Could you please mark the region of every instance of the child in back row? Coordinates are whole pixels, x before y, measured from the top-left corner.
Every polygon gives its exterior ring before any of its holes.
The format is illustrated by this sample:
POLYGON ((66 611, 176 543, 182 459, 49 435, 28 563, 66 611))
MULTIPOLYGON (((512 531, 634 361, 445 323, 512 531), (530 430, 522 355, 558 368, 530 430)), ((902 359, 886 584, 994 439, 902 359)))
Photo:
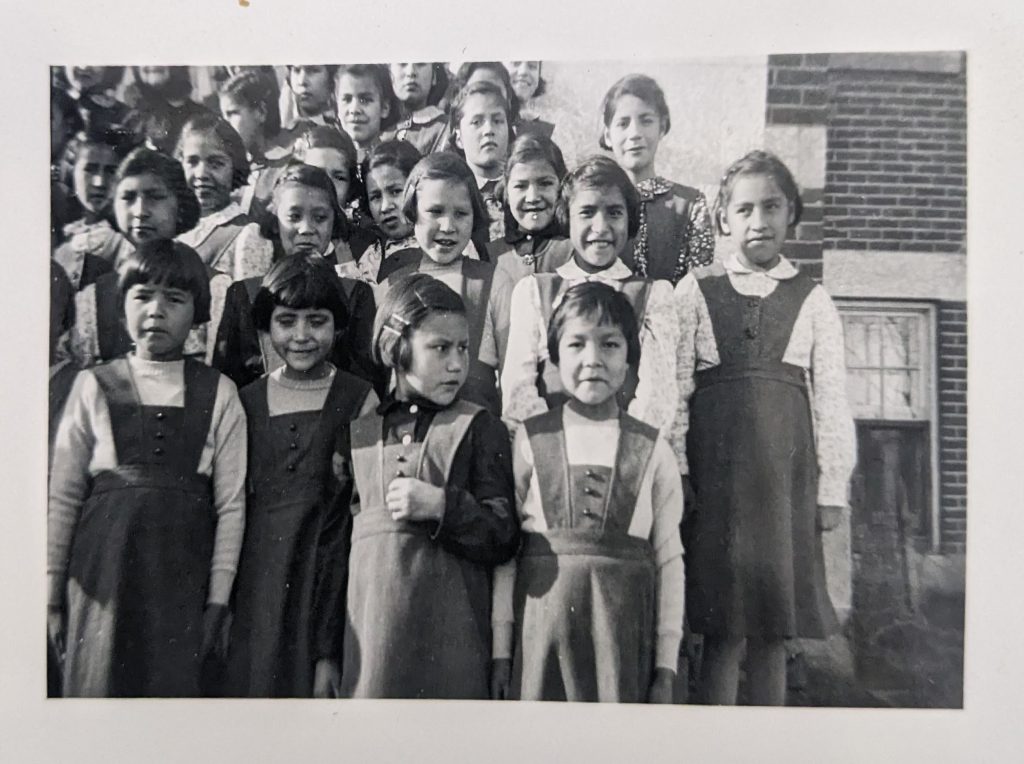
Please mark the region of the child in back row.
POLYGON ((351 482, 348 475, 333 473, 333 455, 347 439, 349 421, 373 411, 379 402, 368 383, 334 366, 330 361, 333 345, 343 339, 347 316, 342 287, 332 269, 322 259, 299 254, 278 261, 264 279, 252 305, 256 328, 266 334, 284 364, 240 391, 248 425, 248 474, 245 534, 234 596, 235 601, 227 694, 252 697, 312 697, 314 663, 312 629, 317 538, 321 526, 329 513, 348 512, 351 482))
POLYGON ((444 149, 447 133, 447 114, 438 106, 448 89, 448 75, 444 63, 407 62, 390 64, 390 73, 394 92, 401 106, 401 118, 393 128, 382 134, 382 140, 405 140, 413 144, 423 156, 444 149))
POLYGON ((705 638, 698 701, 734 705, 743 651, 750 701, 754 705, 782 705, 786 699, 786 639, 827 637, 838 627, 827 591, 820 531, 836 525, 847 502, 847 488, 855 457, 854 427, 847 405, 843 332, 839 314, 825 290, 780 254, 789 229, 799 221, 802 205, 797 184, 787 167, 771 154, 756 150, 732 164, 724 175, 715 208, 715 221, 732 249, 723 261, 691 273, 677 286, 682 334, 679 361, 682 406, 679 419, 689 442, 681 467, 691 484, 696 503, 682 526, 687 553, 687 610, 690 627, 705 638))
POLYGON ((209 319, 210 298, 208 274, 197 254, 182 245, 163 239, 140 244, 121 269, 118 285, 120 310, 135 348, 131 355, 78 374, 56 436, 49 493, 48 575, 48 631, 56 654, 62 657, 64 696, 186 697, 199 695, 203 688, 201 666, 209 656, 225 657, 228 606, 244 530, 245 418, 234 385, 212 369, 182 356, 189 330, 209 319))
POLYGON ((241 138, 246 151, 248 174, 245 186, 235 194, 236 200, 244 213, 249 214, 255 190, 262 175, 267 170, 266 152, 280 131, 280 116, 275 93, 276 79, 260 71, 246 70, 231 75, 219 85, 218 94, 219 109, 222 116, 235 130, 241 138))
POLYGON ((554 123, 542 119, 536 107, 536 99, 545 94, 547 85, 542 73, 542 61, 507 61, 505 65, 509 73, 514 94, 518 104, 519 119, 516 125, 517 135, 531 133, 550 139, 555 131, 554 123))
POLYGON ((392 87, 390 74, 386 65, 378 64, 357 64, 342 67, 338 75, 336 99, 342 128, 351 138, 358 150, 357 160, 361 167, 369 152, 380 142, 382 133, 398 121, 400 107, 392 87))
MULTIPOLYGON (((641 352, 620 394, 620 407, 669 437, 678 405, 675 380, 678 337, 678 317, 670 283, 635 276, 620 258, 638 227, 638 194, 623 171, 608 157, 596 156, 585 161, 563 181, 557 208, 558 217, 568 229, 573 248, 572 258, 553 273, 535 273, 516 283, 510 299, 510 330, 501 378, 504 420, 512 427, 565 401, 558 370, 551 364, 546 336, 553 311, 569 286, 586 281, 602 281, 625 293, 638 316, 641 352)), ((681 442, 669 439, 677 455, 683 451, 681 442)))
POLYGON ((586 281, 567 290, 548 327, 549 353, 569 397, 565 405, 528 420, 517 433, 513 453, 518 514, 525 539, 518 559, 495 570, 493 620, 494 638, 492 697, 534 700, 671 702, 677 655, 682 636, 684 576, 679 530, 683 499, 676 460, 657 430, 622 412, 615 398, 640 354, 636 317, 626 296, 607 284, 586 281))
POLYGON ((469 326, 461 298, 443 283, 422 273, 397 280, 378 311, 374 335, 377 358, 396 373, 397 387, 375 411, 352 422, 349 457, 357 495, 343 524, 328 529, 321 546, 327 553, 321 563, 324 622, 318 625, 323 653, 316 670, 317 695, 370 698, 442 698, 485 699, 488 695, 490 580, 493 566, 512 558, 519 541, 513 503, 510 447, 507 432, 498 418, 458 396, 469 370, 469 326))

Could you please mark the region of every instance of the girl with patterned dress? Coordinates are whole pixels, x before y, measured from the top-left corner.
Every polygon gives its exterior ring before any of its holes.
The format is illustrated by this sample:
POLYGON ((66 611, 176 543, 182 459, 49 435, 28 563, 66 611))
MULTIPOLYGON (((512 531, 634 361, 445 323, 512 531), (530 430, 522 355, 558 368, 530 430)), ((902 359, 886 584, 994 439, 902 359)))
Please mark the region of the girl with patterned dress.
POLYGON ((733 164, 724 175, 715 208, 715 222, 732 247, 724 261, 692 272, 676 287, 682 331, 679 360, 681 399, 680 434, 686 434, 688 460, 681 465, 696 499, 682 526, 687 555, 687 615, 691 629, 705 638, 698 698, 703 703, 734 704, 743 652, 751 704, 780 705, 786 701, 785 640, 796 637, 821 639, 835 632, 837 623, 826 585, 820 530, 836 525, 847 502, 847 488, 855 457, 855 434, 846 399, 844 344, 840 316, 826 291, 781 254, 787 233, 799 220, 803 203, 791 172, 774 155, 755 150, 733 164))
POLYGON ((317 686, 321 695, 366 698, 487 698, 490 643, 490 584, 493 566, 509 560, 518 548, 519 537, 513 501, 510 443, 499 419, 458 395, 469 369, 469 327, 461 299, 450 287, 424 274, 413 274, 397 281, 378 311, 374 333, 377 358, 396 373, 397 386, 378 408, 351 423, 350 449, 342 457, 354 477, 355 497, 343 524, 325 530, 321 543, 324 576, 319 585, 326 619, 317 626, 325 656, 317 665, 317 686))
POLYGON ((569 289, 554 313, 548 331, 549 352, 569 396, 567 403, 528 420, 517 433, 513 452, 517 507, 525 540, 517 559, 496 569, 494 587, 492 696, 496 698, 576 701, 671 702, 677 655, 682 636, 684 576, 679 528, 683 507, 677 464, 671 450, 655 429, 625 414, 615 400, 631 364, 637 364, 640 351, 636 317, 628 299, 613 287, 599 282, 584 282, 569 289))
POLYGON ((62 663, 64 696, 193 697, 205 692, 214 667, 226 654, 227 612, 244 529, 245 419, 234 385, 213 369, 183 356, 189 329, 208 320, 210 301, 208 273, 196 253, 164 238, 140 244, 121 270, 118 287, 125 322, 136 349, 129 355, 78 374, 56 435, 49 491, 48 567, 49 589, 48 634, 62 663))
POLYGON ((378 403, 369 383, 335 367, 329 360, 333 345, 342 335, 347 319, 342 287, 332 269, 321 259, 295 254, 277 262, 265 278, 254 300, 253 315, 257 330, 266 333, 283 364, 239 392, 248 423, 248 472, 245 534, 236 582, 230 658, 227 675, 227 695, 255 697, 312 697, 314 668, 313 615, 317 539, 328 513, 347 512, 351 482, 345 474, 335 475, 333 454, 347 437, 350 420, 373 411, 378 403))
POLYGON ((671 127, 670 115, 663 91, 653 79, 645 75, 631 74, 617 81, 605 96, 602 109, 605 128, 600 140, 601 147, 611 152, 637 188, 641 202, 638 230, 622 260, 639 276, 670 280, 674 286, 693 267, 710 263, 714 257, 714 237, 705 197, 699 190, 670 181, 657 175, 655 163, 658 146, 671 127))

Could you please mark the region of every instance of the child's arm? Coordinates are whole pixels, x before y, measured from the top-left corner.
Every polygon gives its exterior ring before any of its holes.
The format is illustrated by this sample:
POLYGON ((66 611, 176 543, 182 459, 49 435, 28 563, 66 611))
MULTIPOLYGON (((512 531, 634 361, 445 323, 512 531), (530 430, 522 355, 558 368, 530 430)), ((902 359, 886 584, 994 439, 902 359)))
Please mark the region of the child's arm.
POLYGON ((503 403, 502 417, 507 421, 519 423, 530 417, 548 410, 547 403, 540 395, 536 385, 536 379, 541 356, 539 349, 547 342, 542 333, 538 292, 535 279, 528 277, 516 284, 511 294, 510 305, 509 332, 505 356, 505 361, 500 380, 503 403))
MULTIPOLYGON (((629 414, 657 428, 664 437, 670 438, 677 407, 676 373, 678 342, 678 313, 669 281, 657 280, 650 285, 640 336, 642 350, 638 367, 638 383, 635 396, 629 407, 629 414)), ((676 450, 684 451, 685 443, 671 443, 676 450)))
POLYGON ((232 283, 231 278, 223 273, 216 273, 210 280, 210 291, 211 295, 210 312, 211 316, 207 330, 207 346, 205 351, 204 362, 208 365, 212 365, 217 351, 217 342, 221 323, 225 312, 227 293, 232 283))
POLYGON ((845 351, 842 322, 836 307, 823 287, 818 286, 809 295, 804 309, 810 310, 813 329, 813 344, 811 352, 812 395, 817 459, 819 468, 818 505, 824 507, 845 507, 848 501, 848 484, 856 459, 856 439, 854 426, 847 399, 846 386, 845 351))
POLYGON ((234 282, 226 291, 222 315, 216 330, 211 365, 234 382, 236 387, 240 389, 259 377, 262 369, 262 356, 257 332, 251 317, 251 306, 245 284, 241 282, 234 282))
POLYGON ((387 379, 386 374, 373 360, 372 352, 373 336, 373 326, 376 310, 373 286, 361 281, 356 281, 352 285, 351 296, 348 301, 349 315, 349 323, 345 330, 346 350, 350 359, 350 372, 368 381, 378 393, 383 394, 387 379))
POLYGON ((234 385, 227 377, 220 376, 212 424, 214 449, 212 465, 213 500, 217 520, 207 601, 209 605, 227 606, 233 585, 243 538, 245 517, 245 487, 247 452, 246 418, 234 385))
POLYGON ((495 351, 497 362, 496 368, 503 370, 509 342, 511 298, 514 285, 505 269, 496 268, 493 276, 490 297, 488 304, 488 320, 495 345, 495 351))
POLYGON ((683 496, 676 461, 668 444, 659 437, 652 455, 653 482, 652 487, 653 520, 651 538, 657 569, 656 579, 657 599, 655 667, 676 672, 679 647, 682 638, 685 588, 683 553, 679 530, 683 512, 683 496))
POLYGON ((675 298, 678 315, 679 329, 679 338, 676 357, 678 397, 670 440, 679 465, 679 473, 685 476, 689 475, 688 463, 685 446, 689 425, 689 400, 695 390, 696 382, 695 376, 697 363, 696 340, 698 326, 700 322, 700 308, 706 309, 696 278, 691 274, 687 274, 675 288, 675 298))

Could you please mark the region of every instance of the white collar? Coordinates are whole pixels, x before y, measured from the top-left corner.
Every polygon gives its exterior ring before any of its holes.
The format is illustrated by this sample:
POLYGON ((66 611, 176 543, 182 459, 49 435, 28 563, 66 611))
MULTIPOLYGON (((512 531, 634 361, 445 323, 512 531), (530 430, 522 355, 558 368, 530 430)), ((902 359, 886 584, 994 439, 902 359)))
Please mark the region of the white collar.
POLYGON ((445 114, 440 108, 435 105, 428 105, 410 114, 408 120, 410 123, 424 125, 434 121, 445 114))
POLYGON ((214 227, 222 225, 232 220, 236 217, 243 214, 243 210, 238 203, 232 200, 225 207, 218 211, 200 219, 200 224, 196 227, 214 227))
POLYGON ((573 257, 557 269, 556 273, 564 279, 571 281, 585 281, 598 280, 607 282, 622 281, 634 276, 633 272, 618 258, 608 267, 595 273, 590 273, 584 270, 578 265, 573 257))
POLYGON ((795 277, 799 272, 797 267, 785 257, 780 255, 779 262, 769 270, 756 269, 740 258, 739 253, 733 252, 726 257, 723 264, 727 271, 738 274, 762 274, 776 280, 785 280, 795 277))

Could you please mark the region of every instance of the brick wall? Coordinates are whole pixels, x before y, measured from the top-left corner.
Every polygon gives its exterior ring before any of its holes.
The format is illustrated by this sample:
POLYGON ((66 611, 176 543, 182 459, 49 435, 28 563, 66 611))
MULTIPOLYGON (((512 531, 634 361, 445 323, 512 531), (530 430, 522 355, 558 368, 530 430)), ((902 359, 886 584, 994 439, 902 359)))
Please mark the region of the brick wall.
POLYGON ((966 473, 967 425, 967 311, 965 303, 944 302, 939 304, 938 314, 939 420, 937 427, 939 443, 940 483, 940 523, 942 552, 964 552, 966 539, 966 505, 967 477, 966 473))
POLYGON ((964 71, 956 73, 843 69, 827 70, 829 104, 824 246, 831 249, 868 249, 925 252, 965 252, 966 216, 966 84, 964 71))

